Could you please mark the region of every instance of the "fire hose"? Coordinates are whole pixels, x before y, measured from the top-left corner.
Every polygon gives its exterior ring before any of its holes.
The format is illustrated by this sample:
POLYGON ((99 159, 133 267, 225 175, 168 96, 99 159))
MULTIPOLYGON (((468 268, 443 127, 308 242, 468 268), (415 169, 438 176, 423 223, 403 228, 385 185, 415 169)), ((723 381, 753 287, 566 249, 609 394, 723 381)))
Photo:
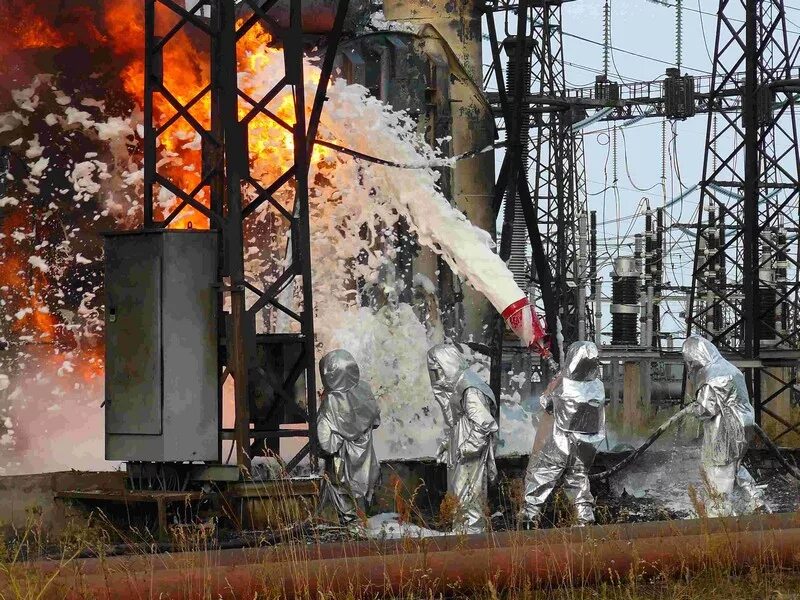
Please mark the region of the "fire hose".
POLYGON ((790 464, 782 454, 779 449, 770 438, 758 424, 754 424, 755 431, 764 443, 772 452, 782 466, 786 469, 787 473, 796 479, 800 480, 800 471, 795 466, 790 464))
MULTIPOLYGON (((551 372, 557 372, 558 366, 553 359, 550 349, 550 337, 544 329, 541 321, 534 308, 527 299, 523 298, 507 307, 503 312, 502 316, 510 327, 529 348, 538 354, 551 372)), ((649 436, 647 440, 621 461, 605 471, 590 476, 590 480, 599 480, 606 479, 615 474, 638 458, 667 430, 674 424, 688 414, 692 405, 690 404, 665 421, 649 436)), ((777 447, 759 425, 754 424, 755 431, 788 473, 793 477, 800 480, 800 470, 788 462, 777 447)), ((549 390, 556 385, 558 378, 557 374, 548 387, 549 390)))
POLYGON ((589 477, 590 480, 600 480, 605 479, 615 474, 638 458, 642 454, 668 429, 675 423, 688 414, 692 405, 690 404, 665 421, 650 435, 646 441, 625 458, 612 467, 600 473, 594 474, 589 477))
MULTIPOLYGON (((649 436, 647 440, 626 457, 622 460, 612 467, 602 472, 591 475, 589 479, 593 481, 605 479, 617 473, 635 460, 642 454, 662 435, 674 424, 688 414, 689 414, 693 404, 689 404, 663 423, 649 436)), ((775 456, 780 464, 784 467, 788 474, 800 481, 800 470, 787 461, 780 451, 780 450, 758 424, 754 424, 754 429, 763 442, 775 456)))
POLYGON ((431 160, 418 164, 401 163, 373 156, 326 140, 316 139, 314 143, 340 153, 345 154, 357 159, 376 164, 403 169, 421 169, 448 166, 455 162, 468 159, 498 148, 506 147, 504 142, 497 143, 450 157, 431 160))

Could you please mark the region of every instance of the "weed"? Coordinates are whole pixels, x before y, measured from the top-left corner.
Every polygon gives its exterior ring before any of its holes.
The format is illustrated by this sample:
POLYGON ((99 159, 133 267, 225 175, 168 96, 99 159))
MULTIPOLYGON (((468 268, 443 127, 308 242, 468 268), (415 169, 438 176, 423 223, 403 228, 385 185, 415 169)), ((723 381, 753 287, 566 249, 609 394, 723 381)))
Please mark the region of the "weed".
MULTIPOLYGON (((258 589, 246 595, 221 594, 224 598, 314 600, 363 598, 355 575, 364 546, 352 545, 340 531, 333 539, 329 533, 336 529, 320 519, 314 503, 299 499, 289 480, 249 483, 248 497, 269 506, 262 512, 273 525, 272 534, 250 540, 254 545, 273 544, 269 551, 222 555, 219 549, 219 526, 215 520, 203 520, 196 515, 188 521, 169 527, 174 555, 150 555, 156 540, 145 530, 117 528, 102 512, 93 512, 85 521, 72 523, 58 538, 58 558, 43 568, 39 561, 47 540, 41 524, 41 511, 31 508, 26 526, 0 547, 0 599, 44 600, 62 597, 63 584, 74 579, 74 573, 85 568, 77 557, 84 554, 100 558, 93 565, 101 577, 137 576, 137 569, 168 569, 179 574, 183 582, 181 596, 165 596, 154 586, 142 598, 217 598, 221 588, 212 586, 214 569, 227 564, 223 556, 235 556, 236 564, 250 563, 258 589), (351 558, 344 559, 338 573, 318 559, 327 556, 324 543, 336 540, 351 558), (281 572, 291 571, 297 579, 295 591, 288 595, 274 577, 281 572), (121 540, 133 556, 113 559, 105 554, 113 541, 121 540), (312 596, 308 584, 314 571, 321 585, 312 596), (336 588, 333 583, 337 576, 350 583, 336 588)), ((525 564, 530 552, 546 550, 549 543, 556 557, 562 544, 574 538, 575 530, 566 527, 574 522, 571 504, 561 493, 553 499, 554 522, 565 526, 561 533, 553 532, 535 546, 521 543, 526 538, 510 533, 504 580, 488 570, 485 583, 476 582, 467 571, 444 582, 429 561, 436 548, 436 540, 405 539, 395 545, 387 540, 367 543, 386 569, 408 564, 400 591, 391 595, 380 580, 366 597, 382 597, 400 600, 610 600, 723 600, 742 599, 797 600, 800 572, 782 569, 769 551, 751 558, 747 569, 740 568, 727 541, 718 536, 705 536, 706 542, 681 550, 675 566, 652 564, 647 567, 601 573, 601 580, 584 580, 580 570, 559 573, 548 589, 537 586, 525 564), (698 551, 707 557, 697 562, 698 551)), ((398 476, 387 483, 398 513, 405 522, 428 526, 415 502, 419 488, 408 489, 398 476)), ((440 529, 448 529, 458 509, 456 499, 446 495, 432 524, 440 529)), ((461 537, 445 542, 451 550, 466 557, 471 553, 469 539, 461 537)), ((579 552, 586 564, 600 564, 595 546, 587 542, 579 552)), ((704 514, 704 504, 694 489, 689 491, 698 514, 704 514)), ((507 480, 505 495, 513 506, 514 482, 507 480)), ((92 598, 80 588, 73 588, 73 598, 92 598)), ((599 520, 612 520, 611 514, 598 510, 599 520)), ((98 597, 116 597, 110 587, 98 597)))

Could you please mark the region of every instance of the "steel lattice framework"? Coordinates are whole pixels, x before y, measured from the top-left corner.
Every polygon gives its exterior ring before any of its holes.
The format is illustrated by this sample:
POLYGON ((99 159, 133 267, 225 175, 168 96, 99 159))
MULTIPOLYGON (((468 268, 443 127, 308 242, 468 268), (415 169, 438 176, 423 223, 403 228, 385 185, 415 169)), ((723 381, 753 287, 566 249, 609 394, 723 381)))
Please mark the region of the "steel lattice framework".
MULTIPOLYGON (((543 306, 548 331, 557 332, 558 298, 553 288, 551 271, 540 227, 538 210, 529 185, 529 132, 530 120, 528 114, 527 97, 530 87, 532 68, 532 50, 528 30, 533 2, 520 0, 514 5, 496 3, 485 7, 486 22, 492 56, 491 72, 494 76, 502 120, 506 133, 506 150, 496 183, 493 207, 496 215, 505 204, 503 228, 500 241, 499 256, 513 268, 515 261, 523 265, 522 274, 515 272, 515 277, 524 289, 528 278, 525 257, 526 245, 523 241, 526 233, 530 244, 533 267, 540 287, 540 301, 543 306), (504 79, 501 52, 501 41, 498 37, 495 16, 504 13, 508 15, 516 9, 516 35, 507 37, 504 41, 509 67, 504 79), (512 258, 514 249, 518 256, 512 258)), ((505 325, 499 317, 494 332, 494 348, 490 384, 499 398, 503 366, 503 342, 505 325)), ((559 361, 558 348, 554 344, 552 356, 559 361)))
MULTIPOLYGON (((487 27, 492 55, 496 93, 489 93, 489 97, 497 99, 506 133, 506 151, 495 190, 495 211, 504 206, 504 220, 500 243, 500 256, 508 262, 519 283, 527 289, 533 282, 537 288, 534 295, 546 315, 548 331, 555 333, 560 325, 566 342, 578 339, 581 276, 578 272, 578 217, 586 208, 582 139, 571 129, 574 113, 563 99, 566 95, 561 25, 561 0, 521 1, 512 3, 496 3, 487 7, 487 27), (506 15, 516 12, 516 32, 504 40, 498 40, 495 15, 506 15), (503 78, 501 47, 508 56, 508 65, 503 78), (530 267, 527 256, 529 242, 531 251, 530 267)), ((492 385, 499 385, 498 373, 492 385)), ((499 365, 499 352, 494 362, 499 365)))
POLYGON ((708 101, 718 119, 709 114, 706 138, 706 149, 697 226, 696 255, 688 313, 688 330, 706 336, 746 367, 758 422, 768 415, 777 425, 770 430, 776 441, 800 429, 800 424, 776 407, 778 399, 793 393, 800 354, 800 332, 797 321, 800 302, 798 226, 800 222, 800 165, 794 95, 800 88, 800 80, 791 77, 799 49, 788 44, 783 0, 721 0, 719 6, 712 77, 708 101), (730 100, 730 87, 737 87, 741 101, 741 113, 724 110, 730 100), (742 13, 747 17, 742 21, 733 17, 742 13))
MULTIPOLYGON (((529 180, 534 200, 538 208, 540 228, 543 234, 545 252, 552 272, 563 336, 566 344, 578 340, 578 248, 577 239, 578 218, 587 208, 578 195, 578 175, 584 173, 583 165, 576 163, 577 141, 571 127, 573 113, 561 104, 533 114, 529 180)), ((542 97, 565 98, 566 90, 561 23, 561 2, 545 2, 535 4, 531 22, 534 45, 534 63, 532 93, 542 97)))
POLYGON ((145 60, 144 229, 169 227, 190 206, 221 235, 220 292, 230 294, 230 313, 220 314, 220 350, 225 359, 222 381, 231 374, 235 385, 235 429, 222 431, 223 438, 235 440, 238 465, 249 467, 251 439, 307 436, 309 441, 287 466, 288 471, 309 453, 316 458, 316 394, 309 227, 308 173, 311 154, 349 0, 339 0, 333 29, 316 41, 325 49, 317 89, 306 90, 303 61, 304 49, 300 0, 290 0, 289 23, 279 23, 268 14, 278 0, 201 0, 188 11, 171 0, 145 0, 145 60), (283 217, 290 235, 290 251, 285 266, 266 289, 260 289, 244 275, 244 226, 261 206, 268 205, 283 217), (260 98, 252 98, 237 81, 237 52, 246 33, 260 24, 283 50, 284 73, 275 86, 260 98), (256 370, 266 377, 276 392, 276 401, 270 410, 279 415, 301 377, 305 376, 307 430, 273 428, 263 431, 251 429, 250 382, 256 370), (292 133, 295 159, 278 178, 266 182, 251 174, 248 132, 255 118, 268 118, 292 133), (183 31, 207 43, 210 59, 204 66, 206 85, 187 101, 181 101, 164 76, 172 66, 165 62, 165 48, 183 31), (257 313, 269 305, 299 324, 299 334, 281 334, 272 343, 301 345, 298 359, 289 369, 276 372, 255 362, 257 313), (192 189, 183 189, 169 173, 162 160, 161 138, 177 121, 184 121, 200 137, 202 149, 202 175, 192 189), (270 101, 288 92, 294 100, 294 123, 287 123, 270 110, 270 101), (302 308, 299 313, 279 302, 280 291, 296 283, 302 294, 302 308), (158 199, 165 191, 175 196, 179 202, 167 215, 159 212, 158 199), (288 210, 273 197, 282 188, 294 190, 294 206, 288 210), (160 96, 175 112, 169 116, 155 114, 156 96, 160 96), (210 114, 198 115, 198 108, 210 97, 210 114), (246 290, 258 299, 248 307, 245 302, 246 290), (156 10, 161 16, 157 30, 156 10))

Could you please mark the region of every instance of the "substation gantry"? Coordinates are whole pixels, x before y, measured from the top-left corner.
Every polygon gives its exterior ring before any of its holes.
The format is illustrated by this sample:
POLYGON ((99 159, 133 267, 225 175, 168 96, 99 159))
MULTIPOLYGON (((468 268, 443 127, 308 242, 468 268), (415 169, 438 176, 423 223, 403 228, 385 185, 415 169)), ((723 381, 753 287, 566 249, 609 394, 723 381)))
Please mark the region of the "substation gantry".
MULTIPOLYGON (((783 0, 719 0, 713 67, 711 76, 681 75, 679 69, 668 69, 663 80, 621 83, 608 80, 607 69, 591 88, 565 88, 561 17, 562 0, 519 0, 515 2, 495 2, 486 6, 487 30, 492 51, 495 91, 486 92, 506 131, 506 155, 498 176, 494 207, 498 212, 505 201, 500 253, 524 284, 535 283, 544 305, 549 331, 556 332, 555 317, 560 319, 566 344, 587 334, 585 282, 587 263, 581 216, 586 215, 586 191, 582 133, 573 126, 595 108, 594 122, 652 118, 683 119, 706 113, 707 125, 700 208, 694 233, 696 248, 687 315, 687 331, 706 335, 746 372, 758 422, 768 416, 774 424, 768 430, 776 442, 800 431, 800 420, 773 406, 779 398, 796 395, 800 339, 800 208, 800 164, 795 108, 800 88, 797 45, 789 45, 783 0), (495 22, 496 15, 514 15, 505 23, 516 25, 515 33, 500 41, 495 22), (533 272, 525 272, 529 242, 533 272), (505 78, 501 66, 503 50, 508 56, 505 78)), ((606 20, 606 54, 610 45, 606 20)))

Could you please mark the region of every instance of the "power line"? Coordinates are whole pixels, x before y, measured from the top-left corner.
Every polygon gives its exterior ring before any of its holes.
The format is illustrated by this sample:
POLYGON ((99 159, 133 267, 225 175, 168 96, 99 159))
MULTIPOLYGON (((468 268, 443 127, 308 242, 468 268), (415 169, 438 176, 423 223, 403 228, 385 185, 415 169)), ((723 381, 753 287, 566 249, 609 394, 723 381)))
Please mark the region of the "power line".
MULTIPOLYGON (((689 11, 716 19, 717 18, 717 14, 701 10, 683 6, 683 10, 689 11)), ((676 4, 669 3, 665 0, 647 0, 648 2, 669 8, 676 8, 676 4)), ((745 24, 745 20, 729 17, 727 17, 727 21, 745 24)), ((800 32, 787 29, 786 32, 796 35, 800 35, 800 32)), ((800 11, 800 9, 793 7, 785 6, 785 9, 797 10, 800 11)))
MULTIPOLYGON (((612 51, 619 52, 670 66, 674 66, 674 62, 667 61, 650 56, 641 54, 613 46, 609 46, 612 51)), ((563 35, 602 47, 604 47, 604 43, 564 31, 561 31, 563 35)), ((711 72, 709 71, 692 67, 684 66, 684 68, 704 74, 711 74, 711 72)))
MULTIPOLYGON (((591 67, 584 65, 564 60, 564 64, 566 65, 599 75, 604 74, 602 70, 595 67, 591 67)), ((626 80, 630 82, 637 82, 641 80, 633 77, 620 76, 620 80, 624 81, 626 80)), ((594 84, 594 82, 589 82, 591 83, 581 86, 575 86, 578 87, 588 87, 594 84)))

